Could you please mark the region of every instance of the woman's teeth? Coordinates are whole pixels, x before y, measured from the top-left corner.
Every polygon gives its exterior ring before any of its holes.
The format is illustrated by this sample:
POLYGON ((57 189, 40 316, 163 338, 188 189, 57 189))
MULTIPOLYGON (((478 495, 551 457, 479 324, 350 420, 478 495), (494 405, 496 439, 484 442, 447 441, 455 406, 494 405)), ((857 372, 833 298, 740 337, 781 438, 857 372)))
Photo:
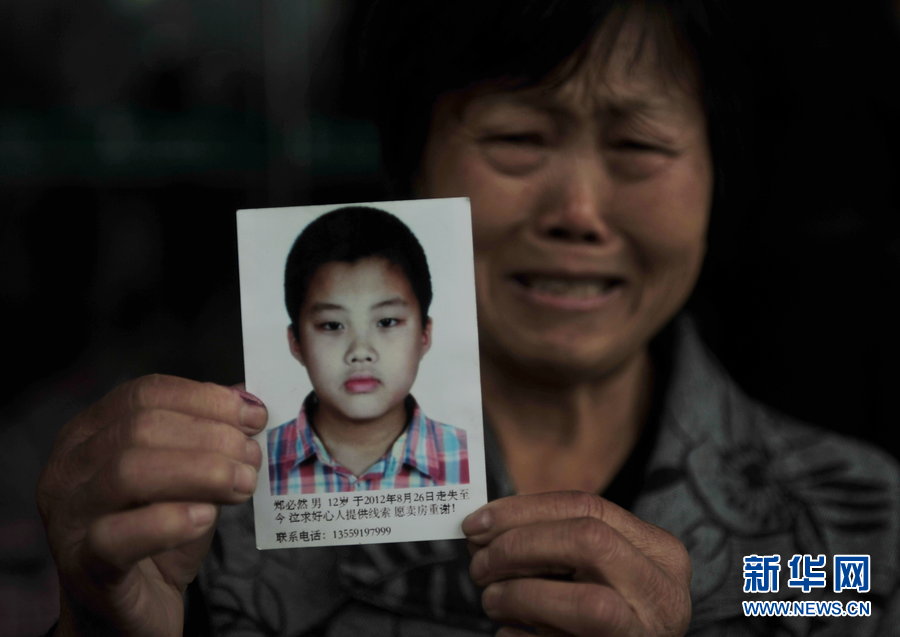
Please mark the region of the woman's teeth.
POLYGON ((523 277, 516 277, 522 284, 531 289, 546 294, 557 296, 565 296, 577 298, 588 298, 602 295, 610 290, 618 282, 613 279, 576 279, 534 275, 523 277))

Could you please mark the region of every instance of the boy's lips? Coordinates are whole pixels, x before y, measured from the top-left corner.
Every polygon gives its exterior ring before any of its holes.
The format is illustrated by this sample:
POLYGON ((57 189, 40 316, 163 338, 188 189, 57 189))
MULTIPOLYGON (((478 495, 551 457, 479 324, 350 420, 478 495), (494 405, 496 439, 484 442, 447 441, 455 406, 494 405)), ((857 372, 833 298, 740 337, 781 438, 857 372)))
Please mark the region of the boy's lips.
POLYGON ((350 394, 367 393, 372 392, 381 384, 378 379, 370 376, 363 377, 353 377, 344 382, 344 387, 350 394))

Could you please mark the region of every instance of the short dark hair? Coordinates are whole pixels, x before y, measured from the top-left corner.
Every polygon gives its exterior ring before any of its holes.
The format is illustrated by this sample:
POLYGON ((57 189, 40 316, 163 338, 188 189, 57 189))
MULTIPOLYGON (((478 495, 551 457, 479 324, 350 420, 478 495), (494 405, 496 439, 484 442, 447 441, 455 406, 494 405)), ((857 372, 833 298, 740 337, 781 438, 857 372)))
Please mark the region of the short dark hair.
POLYGON ((381 209, 363 206, 347 206, 328 212, 308 224, 295 240, 286 261, 284 280, 285 303, 295 337, 299 338, 297 320, 311 281, 317 271, 324 265, 331 262, 354 263, 365 258, 381 258, 400 268, 410 285, 419 305, 423 328, 426 324, 433 293, 429 268, 423 248, 408 226, 395 216, 381 209))
POLYGON ((739 49, 734 25, 723 0, 463 0, 450 2, 427 0, 373 0, 362 37, 362 80, 367 83, 366 100, 381 135, 382 158, 393 195, 409 196, 418 172, 435 104, 442 95, 498 84, 513 89, 562 83, 585 61, 597 32, 607 30, 613 40, 630 14, 641 16, 644 30, 640 43, 651 37, 664 47, 657 60, 662 70, 677 80, 685 68, 679 65, 686 59, 693 61, 699 74, 699 96, 705 109, 715 173, 713 206, 721 198, 725 177, 734 180, 744 141, 737 136, 740 107, 736 86, 745 79, 744 52, 739 49))

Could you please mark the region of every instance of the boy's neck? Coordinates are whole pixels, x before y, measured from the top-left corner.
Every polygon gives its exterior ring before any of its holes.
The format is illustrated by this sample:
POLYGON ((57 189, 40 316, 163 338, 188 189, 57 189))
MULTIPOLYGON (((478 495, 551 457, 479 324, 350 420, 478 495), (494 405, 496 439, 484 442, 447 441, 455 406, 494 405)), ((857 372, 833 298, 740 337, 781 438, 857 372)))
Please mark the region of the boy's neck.
POLYGON ((597 493, 602 492, 613 479, 635 448, 649 413, 652 391, 653 370, 649 355, 644 353, 603 377, 549 387, 544 382, 531 384, 521 377, 515 379, 486 360, 482 359, 482 382, 486 413, 501 446, 509 474, 519 493, 573 489, 597 493))
POLYGON ((333 459, 357 476, 361 475, 387 452, 406 427, 408 420, 406 403, 402 402, 377 419, 365 421, 350 421, 335 411, 320 403, 315 411, 313 425, 319 438, 323 443, 333 459))

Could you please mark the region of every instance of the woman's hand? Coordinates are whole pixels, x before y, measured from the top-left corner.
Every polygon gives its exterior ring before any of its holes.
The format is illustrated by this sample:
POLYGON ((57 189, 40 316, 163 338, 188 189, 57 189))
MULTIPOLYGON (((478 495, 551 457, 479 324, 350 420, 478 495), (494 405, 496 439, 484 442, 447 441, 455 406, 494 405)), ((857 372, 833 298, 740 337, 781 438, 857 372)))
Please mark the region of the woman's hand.
POLYGON ((474 549, 470 572, 475 584, 486 587, 481 601, 489 618, 512 625, 501 629, 500 635, 528 634, 511 626, 527 626, 538 629, 538 634, 609 636, 682 636, 690 620, 690 562, 684 546, 669 533, 641 520, 603 498, 580 492, 560 492, 508 497, 489 503, 466 518, 462 527, 474 549))
POLYGON ((244 502, 253 492, 261 459, 259 445, 248 437, 263 428, 268 414, 260 401, 237 389, 165 376, 149 376, 123 384, 62 428, 38 485, 38 504, 60 575, 61 613, 57 634, 114 635, 180 635, 183 627, 183 591, 195 576, 212 537, 219 504, 244 502))

